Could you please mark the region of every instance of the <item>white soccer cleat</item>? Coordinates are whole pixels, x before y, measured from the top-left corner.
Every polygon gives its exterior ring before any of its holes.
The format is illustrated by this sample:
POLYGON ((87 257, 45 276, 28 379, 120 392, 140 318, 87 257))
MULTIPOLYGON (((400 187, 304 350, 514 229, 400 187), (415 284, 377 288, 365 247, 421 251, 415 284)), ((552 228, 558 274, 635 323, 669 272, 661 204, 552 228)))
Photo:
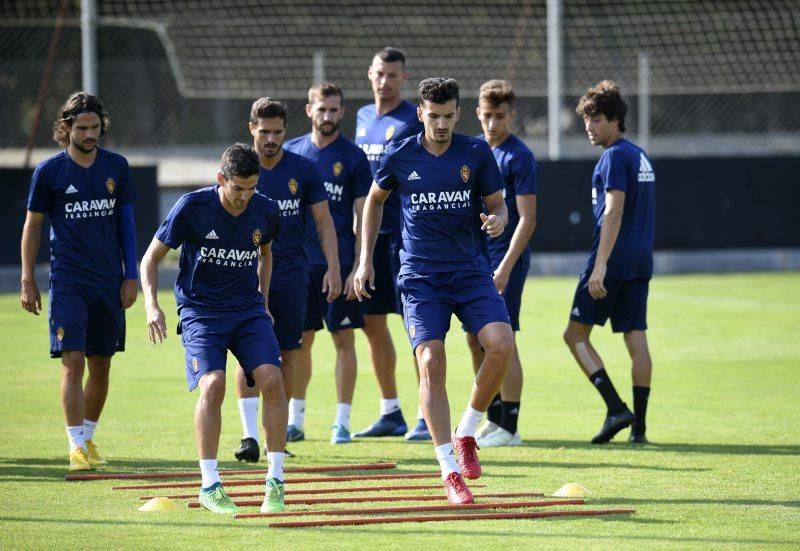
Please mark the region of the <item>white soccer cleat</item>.
POLYGON ((476 440, 480 440, 487 437, 490 434, 497 430, 500 426, 495 423, 487 420, 479 430, 477 431, 475 436, 476 440))
POLYGON ((523 444, 519 432, 512 434, 508 431, 500 427, 493 431, 486 437, 478 440, 478 445, 482 448, 488 447, 519 446, 523 444))

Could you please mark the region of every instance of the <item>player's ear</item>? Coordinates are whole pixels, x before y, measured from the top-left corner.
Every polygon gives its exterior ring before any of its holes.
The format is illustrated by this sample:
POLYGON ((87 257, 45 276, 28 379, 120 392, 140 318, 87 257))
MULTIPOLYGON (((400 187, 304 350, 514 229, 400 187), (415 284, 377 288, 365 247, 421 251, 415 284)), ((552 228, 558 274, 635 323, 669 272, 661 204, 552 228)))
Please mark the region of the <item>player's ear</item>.
POLYGON ((457 122, 460 117, 461 109, 461 106, 459 105, 456 110, 456 120, 457 122))
POLYGON ((217 181, 220 186, 224 186, 226 181, 225 177, 222 172, 218 172, 217 175, 217 181))
POLYGON ((417 113, 418 119, 420 122, 424 122, 423 117, 423 113, 420 105, 417 108, 417 113))
POLYGON ((256 126, 253 122, 249 122, 248 125, 249 131, 252 136, 255 137, 257 132, 256 130, 256 126))
POLYGON ((481 117, 481 111, 480 106, 477 106, 475 112, 476 112, 476 116, 480 121, 481 117))
POLYGON ((305 107, 305 111, 307 116, 310 118, 312 117, 312 105, 307 103, 305 107))

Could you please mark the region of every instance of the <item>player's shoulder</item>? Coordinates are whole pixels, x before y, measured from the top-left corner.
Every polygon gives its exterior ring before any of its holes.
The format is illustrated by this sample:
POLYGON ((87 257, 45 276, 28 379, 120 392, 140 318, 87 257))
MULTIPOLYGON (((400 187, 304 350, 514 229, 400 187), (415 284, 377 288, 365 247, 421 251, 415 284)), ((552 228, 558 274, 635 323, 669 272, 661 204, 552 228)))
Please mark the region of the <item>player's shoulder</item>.
POLYGON ((414 152, 420 147, 419 142, 420 134, 415 134, 402 139, 389 142, 386 147, 385 151, 385 155, 396 155, 402 153, 414 152))
POLYGON ((198 207, 213 204, 212 202, 219 199, 218 195, 216 191, 217 187, 216 185, 212 185, 194 190, 185 194, 179 199, 177 204, 183 207, 198 207))
POLYGON ((259 211, 264 212, 268 215, 272 215, 279 212, 279 207, 278 202, 260 193, 255 193, 251 199, 252 206, 259 211))
POLYGON ((362 149, 347 137, 340 133, 338 137, 333 144, 337 150, 349 156, 356 156, 354 157, 362 156, 366 157, 366 155, 362 149))
POLYGON ((120 154, 110 150, 103 148, 97 147, 98 157, 110 163, 123 166, 127 166, 128 162, 127 158, 120 154))
POLYGON ((407 117, 413 117, 416 121, 417 117, 417 106, 407 100, 402 100, 397 109, 396 112, 404 115, 407 117))
POLYGON ((604 151, 601 159, 609 160, 614 159, 623 159, 633 161, 638 160, 641 155, 645 155, 644 150, 632 142, 624 138, 618 140, 604 151))
POLYGON ((366 104, 360 107, 357 112, 357 118, 364 118, 376 115, 376 106, 374 102, 372 103, 366 104))
POLYGON ((454 133, 452 137, 452 143, 455 147, 460 148, 479 151, 487 151, 491 152, 491 149, 487 142, 481 137, 475 137, 462 134, 454 133))
POLYGON ((521 139, 514 134, 510 134, 508 138, 499 147, 505 146, 505 149, 511 153, 514 157, 521 158, 535 158, 534 154, 530 147, 521 139))
POLYGON ((296 153, 300 150, 306 147, 309 140, 309 134, 305 134, 288 140, 282 145, 284 150, 292 153, 296 153))
POLYGON ((57 153, 39 162, 35 168, 35 172, 37 172, 41 175, 57 169, 66 164, 69 160, 66 150, 62 150, 57 153))
POLYGON ((293 143, 290 150, 288 142, 284 145, 284 153, 286 164, 292 166, 309 167, 313 167, 314 163, 309 159, 299 152, 305 143, 303 140, 304 136, 292 139, 293 143))

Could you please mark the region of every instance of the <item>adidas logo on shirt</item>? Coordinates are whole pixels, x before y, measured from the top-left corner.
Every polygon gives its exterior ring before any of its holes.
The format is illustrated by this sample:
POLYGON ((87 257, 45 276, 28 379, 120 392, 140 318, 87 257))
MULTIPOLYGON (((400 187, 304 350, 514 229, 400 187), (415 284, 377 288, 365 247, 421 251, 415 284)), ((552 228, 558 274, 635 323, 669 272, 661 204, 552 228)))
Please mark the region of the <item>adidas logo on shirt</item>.
POLYGON ((572 310, 571 314, 575 316, 580 316, 580 313, 578 307, 576 307, 572 310))
POLYGON ((65 193, 68 194, 78 193, 78 190, 71 184, 70 184, 65 193))
POLYGON ((205 237, 205 239, 214 240, 220 239, 216 233, 215 230, 212 229, 205 237))
POLYGON ((407 180, 410 181, 415 180, 419 180, 422 178, 415 172, 417 171, 412 171, 412 173, 408 176, 407 180))
POLYGON ((655 175, 651 164, 644 154, 645 153, 640 153, 640 163, 638 177, 638 182, 655 182, 655 175))

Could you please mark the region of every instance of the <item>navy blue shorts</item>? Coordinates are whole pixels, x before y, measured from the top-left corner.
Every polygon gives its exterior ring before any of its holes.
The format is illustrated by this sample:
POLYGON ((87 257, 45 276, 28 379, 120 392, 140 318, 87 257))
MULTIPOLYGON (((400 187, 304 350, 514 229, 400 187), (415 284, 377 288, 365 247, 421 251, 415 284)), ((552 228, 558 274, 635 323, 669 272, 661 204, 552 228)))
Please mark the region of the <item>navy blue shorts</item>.
POLYGON ((227 349, 231 351, 247 375, 261 365, 268 364, 280 367, 281 359, 278 344, 274 334, 272 322, 263 308, 254 308, 238 311, 215 311, 184 308, 181 312, 179 329, 185 350, 187 383, 190 391, 194 389, 203 375, 216 370, 226 370, 227 349))
POLYGON ((647 301, 649 289, 649 279, 641 279, 623 280, 606 278, 604 285, 608 294, 604 299, 596 300, 589 295, 587 283, 591 273, 587 271, 581 274, 573 302, 570 316, 571 320, 588 325, 605 325, 606 320, 611 319, 612 331, 616 333, 625 333, 635 330, 645 331, 647 327, 646 317, 647 311, 647 301))
POLYGON ((368 289, 372 298, 364 298, 360 303, 361 311, 366 315, 379 315, 402 312, 402 304, 397 284, 397 278, 400 267, 399 252, 401 244, 401 236, 396 233, 380 233, 377 238, 373 255, 373 266, 375 274, 375 290, 368 289))
MULTIPOLYGON (((363 328, 364 324, 363 316, 357 299, 346 301, 344 293, 331 303, 327 302, 326 295, 321 292, 324 274, 328 269, 324 266, 311 266, 309 270, 309 277, 308 296, 304 327, 304 331, 317 331, 327 326, 328 331, 333 332, 345 329, 363 328)), ((343 284, 353 267, 344 265, 341 269, 341 275, 343 284)))
POLYGON ((308 297, 308 285, 306 281, 302 281, 295 285, 282 285, 278 287, 270 286, 268 299, 269 309, 274 321, 274 331, 280 351, 300 349, 305 319, 306 309, 301 306, 307 303, 308 297))
POLYGON ((63 281, 51 280, 49 291, 50 356, 54 358, 61 357, 62 351, 82 351, 87 356, 100 356, 109 357, 125 349, 125 315, 122 307, 119 288, 99 288, 75 285, 63 281))
POLYGON ((493 322, 510 323, 505 301, 496 289, 491 274, 479 272, 443 272, 420 275, 406 275, 398 277, 398 283, 402 294, 404 310, 404 321, 413 351, 420 343, 430 340, 445 340, 445 336, 449 329, 451 316, 454 312, 470 333, 476 334, 486 325, 493 322))

